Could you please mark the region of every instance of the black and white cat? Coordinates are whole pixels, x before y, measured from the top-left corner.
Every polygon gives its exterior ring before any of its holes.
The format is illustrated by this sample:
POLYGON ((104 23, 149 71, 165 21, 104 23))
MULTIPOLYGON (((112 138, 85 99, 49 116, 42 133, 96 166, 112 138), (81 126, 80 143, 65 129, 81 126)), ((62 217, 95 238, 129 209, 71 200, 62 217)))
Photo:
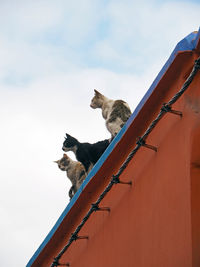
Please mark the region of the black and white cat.
POLYGON ((84 167, 80 162, 74 161, 68 156, 65 154, 63 154, 63 156, 60 160, 54 161, 54 162, 58 164, 58 166, 62 171, 66 171, 67 176, 70 180, 72 184, 72 186, 69 191, 69 195, 70 199, 71 199, 80 187, 83 181, 86 177, 86 175, 87 175, 84 167))
POLYGON ((122 100, 112 100, 106 97, 100 93, 95 89, 94 88, 95 95, 91 101, 90 107, 94 108, 92 109, 101 108, 102 110, 102 115, 103 117, 106 121, 106 126, 108 130, 111 134, 111 135, 113 139, 116 135, 124 125, 131 115, 131 111, 129 105, 125 102, 122 100))
POLYGON ((68 134, 66 134, 66 137, 62 148, 65 152, 69 151, 73 151, 75 155, 77 160, 81 162, 84 166, 87 173, 91 170, 94 164, 96 163, 110 143, 108 139, 91 144, 89 143, 80 143, 77 139, 73 137, 68 134))

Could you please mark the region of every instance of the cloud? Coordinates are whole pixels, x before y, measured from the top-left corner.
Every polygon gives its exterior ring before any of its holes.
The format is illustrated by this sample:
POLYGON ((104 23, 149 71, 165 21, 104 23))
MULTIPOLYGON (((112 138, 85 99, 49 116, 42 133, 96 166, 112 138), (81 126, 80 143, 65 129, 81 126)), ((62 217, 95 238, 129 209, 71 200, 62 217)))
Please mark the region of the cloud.
POLYGON ((60 43, 73 45, 75 49, 77 47, 93 40, 94 35, 98 36, 96 29, 102 18, 105 6, 103 1, 99 2, 98 0, 73 1, 67 1, 61 0, 56 3, 52 0, 28 1, 21 0, 17 2, 9 1, 0 2, 1 11, 0 22, 6 26, 6 28, 1 29, 1 33, 5 35, 8 39, 17 40, 24 40, 28 42, 52 42, 52 44, 60 43), (53 36, 60 40, 53 40, 53 36), (52 38, 47 38, 51 36, 52 38))
POLYGON ((11 83, 24 84, 28 83, 33 80, 44 76, 53 75, 60 72, 69 72, 77 69, 90 68, 103 68, 119 73, 142 73, 144 69, 156 64, 162 66, 179 40, 194 30, 198 30, 199 25, 198 16, 200 9, 200 4, 196 3, 181 2, 167 2, 157 3, 156 1, 135 3, 129 0, 123 1, 111 1, 107 2, 101 1, 78 1, 79 7, 77 9, 77 1, 61 1, 57 2, 44 0, 39 2, 21 0, 17 4, 12 1, 4 1, 0 3, 0 23, 7 26, 0 29, 0 77, 3 82, 11 83))
POLYGON ((20 0, 17 2, 10 0, 6 1, 1 1, 0 5, 1 7, 0 18, 0 22, 7 26, 2 28, 1 27, 1 32, 9 39, 18 40, 28 38, 26 39, 32 38, 40 32, 44 32, 52 27, 56 27, 59 22, 60 22, 60 18, 62 14, 62 9, 57 5, 53 4, 53 1, 48 1, 44 0, 38 1, 28 1, 20 0))
POLYGON ((199 24, 198 15, 200 11, 200 4, 198 3, 164 1, 158 4, 156 1, 141 1, 137 3, 128 0, 126 1, 110 1, 107 7, 107 12, 109 24, 109 33, 106 38, 97 43, 94 49, 93 53, 99 60, 102 65, 110 67, 113 64, 118 72, 122 71, 135 73, 139 73, 143 72, 145 68, 153 64, 160 62, 161 58, 164 58, 163 65, 166 60, 177 43, 178 42, 192 31, 198 30, 199 24))
POLYGON ((1 64, 0 62, 1 76, 4 82, 16 83, 20 84, 25 83, 42 76, 61 71, 68 71, 86 64, 81 62, 84 52, 84 46, 87 50, 89 44, 96 34, 96 25, 100 19, 100 15, 98 11, 98 1, 94 1, 88 0, 84 1, 79 1, 79 9, 76 2, 62 1, 57 2, 44 0, 39 2, 29 1, 19 1, 16 3, 12 1, 0 2, 0 23, 5 26, 0 29, 0 50, 1 64))

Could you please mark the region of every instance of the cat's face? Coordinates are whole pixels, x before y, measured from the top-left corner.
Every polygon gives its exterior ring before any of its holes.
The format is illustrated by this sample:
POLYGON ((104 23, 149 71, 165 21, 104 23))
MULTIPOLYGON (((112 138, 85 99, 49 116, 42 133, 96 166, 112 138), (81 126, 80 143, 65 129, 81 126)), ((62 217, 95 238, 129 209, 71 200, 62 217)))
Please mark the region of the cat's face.
POLYGON ((99 108, 101 108, 103 104, 103 95, 100 93, 95 89, 94 88, 95 95, 92 99, 91 102, 90 107, 94 109, 99 108))
POLYGON ((76 146, 78 142, 77 139, 76 139, 68 134, 66 134, 66 136, 65 140, 63 144, 62 150, 66 152, 69 151, 74 150, 74 149, 76 146))
POLYGON ((54 162, 58 164, 58 166, 62 171, 66 171, 70 162, 70 161, 69 157, 65 154, 63 154, 63 156, 60 160, 54 161, 54 162))

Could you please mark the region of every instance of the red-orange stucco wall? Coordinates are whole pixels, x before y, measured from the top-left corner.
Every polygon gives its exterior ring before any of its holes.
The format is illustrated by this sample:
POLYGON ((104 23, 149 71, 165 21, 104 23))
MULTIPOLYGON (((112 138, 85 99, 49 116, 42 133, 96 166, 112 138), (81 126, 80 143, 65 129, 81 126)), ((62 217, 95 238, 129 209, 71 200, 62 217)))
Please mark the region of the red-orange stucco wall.
MULTIPOLYGON (((107 212, 98 211, 92 215, 78 235, 89 235, 89 240, 76 240, 61 258, 60 263, 69 262, 71 267, 135 267, 200 267, 200 261, 200 122, 200 73, 198 73, 189 88, 179 100, 173 105, 173 109, 183 112, 183 118, 170 113, 166 114, 147 139, 147 143, 154 145, 158 148, 158 152, 142 147, 137 153, 121 176, 120 180, 133 182, 132 186, 119 184, 115 185, 102 202, 101 206, 110 207, 111 211, 107 212)), ((158 114, 162 103, 167 102, 182 86, 191 70, 197 55, 191 51, 179 54, 169 70, 162 79, 128 130, 102 167, 84 190, 57 232, 54 241, 50 242, 33 266, 50 266, 54 258, 67 242, 70 236, 91 206, 95 202, 110 180, 111 176, 116 173, 127 156, 134 147, 136 138, 142 135, 151 122, 158 114)))

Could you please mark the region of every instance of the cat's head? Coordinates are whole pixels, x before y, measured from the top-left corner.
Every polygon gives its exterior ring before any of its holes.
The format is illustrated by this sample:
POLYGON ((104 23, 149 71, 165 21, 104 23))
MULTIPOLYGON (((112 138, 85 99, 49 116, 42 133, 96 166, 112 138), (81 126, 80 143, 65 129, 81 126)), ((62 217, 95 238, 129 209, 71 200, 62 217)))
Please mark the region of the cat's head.
POLYGON ((63 154, 63 156, 60 160, 54 161, 54 162, 58 164, 58 166, 62 171, 66 171, 70 162, 70 158, 65 154, 63 154))
POLYGON ((91 108, 95 109, 97 108, 101 108, 103 104, 104 98, 104 96, 99 92, 95 89, 94 88, 95 95, 92 99, 90 105, 91 108))
POLYGON ((66 137, 64 143, 63 141, 63 145, 62 150, 66 152, 69 151, 75 151, 77 147, 78 141, 77 139, 73 137, 66 133, 66 137))

